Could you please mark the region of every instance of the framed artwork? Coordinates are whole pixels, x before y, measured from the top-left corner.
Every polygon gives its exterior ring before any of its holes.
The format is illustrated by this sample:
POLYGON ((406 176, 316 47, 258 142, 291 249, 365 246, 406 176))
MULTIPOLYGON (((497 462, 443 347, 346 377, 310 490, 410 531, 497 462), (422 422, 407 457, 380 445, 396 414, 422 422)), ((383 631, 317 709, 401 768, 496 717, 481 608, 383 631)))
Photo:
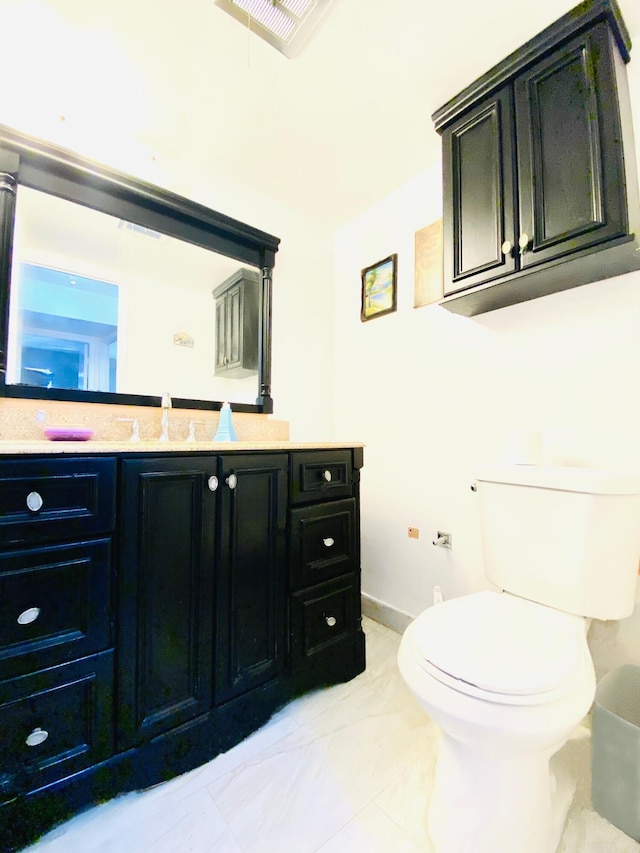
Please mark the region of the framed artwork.
POLYGON ((443 266, 442 221, 441 219, 421 229, 415 233, 415 267, 414 290, 414 307, 416 308, 439 301, 443 295, 443 266))
POLYGON ((362 289, 361 300, 361 322, 396 311, 397 303, 397 254, 394 254, 368 267, 362 269, 361 274, 362 289))

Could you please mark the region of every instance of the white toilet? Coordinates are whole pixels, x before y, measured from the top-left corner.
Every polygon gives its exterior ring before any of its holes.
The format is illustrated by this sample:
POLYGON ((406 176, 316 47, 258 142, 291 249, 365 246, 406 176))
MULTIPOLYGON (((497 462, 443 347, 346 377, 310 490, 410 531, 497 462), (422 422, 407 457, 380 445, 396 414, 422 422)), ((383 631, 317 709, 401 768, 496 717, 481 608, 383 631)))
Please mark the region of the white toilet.
POLYGON ((513 465, 483 470, 474 487, 479 502, 485 576, 503 592, 485 591, 449 600, 425 610, 404 632, 397 661, 404 680, 431 719, 440 727, 442 735, 428 817, 428 831, 437 853, 554 853, 560 837, 573 790, 558 785, 548 763, 589 710, 595 694, 595 675, 586 638, 589 618, 620 619, 633 611, 640 547, 640 478, 590 469, 513 465))

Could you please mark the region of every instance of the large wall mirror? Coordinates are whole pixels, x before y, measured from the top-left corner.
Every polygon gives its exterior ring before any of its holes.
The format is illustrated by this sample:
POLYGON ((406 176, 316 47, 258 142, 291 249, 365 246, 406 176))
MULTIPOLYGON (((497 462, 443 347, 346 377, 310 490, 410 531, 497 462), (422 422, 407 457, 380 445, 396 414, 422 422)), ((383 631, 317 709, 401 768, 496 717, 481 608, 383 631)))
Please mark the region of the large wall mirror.
POLYGON ((279 239, 181 197, 90 162, 69 152, 0 127, 0 393, 13 397, 156 405, 164 392, 170 393, 174 406, 217 409, 225 400, 241 411, 271 412, 271 283, 279 239))

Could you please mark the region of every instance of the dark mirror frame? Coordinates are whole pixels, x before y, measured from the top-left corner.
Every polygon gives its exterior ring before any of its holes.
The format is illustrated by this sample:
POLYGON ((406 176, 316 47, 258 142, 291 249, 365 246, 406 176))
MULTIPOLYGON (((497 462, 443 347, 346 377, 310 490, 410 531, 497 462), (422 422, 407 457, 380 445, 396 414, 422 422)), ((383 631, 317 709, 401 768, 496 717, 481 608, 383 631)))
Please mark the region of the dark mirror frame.
MULTIPOLYGON (((6 383, 6 370, 11 264, 17 187, 22 185, 62 198, 227 256, 261 269, 261 286, 258 372, 259 388, 255 405, 236 403, 233 410, 262 413, 273 413, 271 390, 271 349, 272 273, 280 239, 178 195, 84 158, 74 153, 0 125, 0 396, 37 399, 152 406, 160 405, 160 397, 95 391, 51 389, 6 383)), ((172 405, 179 408, 219 410, 223 401, 212 401, 172 398, 172 405)))

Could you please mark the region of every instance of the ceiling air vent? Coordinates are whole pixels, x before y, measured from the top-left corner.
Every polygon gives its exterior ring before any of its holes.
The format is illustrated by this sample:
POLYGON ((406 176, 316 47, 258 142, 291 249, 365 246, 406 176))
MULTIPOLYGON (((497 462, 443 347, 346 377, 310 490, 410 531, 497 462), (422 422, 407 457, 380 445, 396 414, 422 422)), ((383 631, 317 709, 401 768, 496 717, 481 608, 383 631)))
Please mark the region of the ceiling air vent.
POLYGON ((216 0, 216 4, 223 9, 289 58, 297 54, 331 4, 332 0, 216 0))

